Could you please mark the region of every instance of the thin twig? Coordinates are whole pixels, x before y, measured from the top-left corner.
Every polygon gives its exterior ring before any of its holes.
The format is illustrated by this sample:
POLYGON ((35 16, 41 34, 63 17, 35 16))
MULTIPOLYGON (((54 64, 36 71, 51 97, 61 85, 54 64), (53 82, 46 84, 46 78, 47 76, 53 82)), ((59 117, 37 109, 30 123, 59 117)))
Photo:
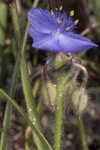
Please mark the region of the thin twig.
POLYGON ((96 25, 95 23, 91 25, 91 28, 89 27, 82 31, 81 34, 81 35, 85 36, 84 35, 88 34, 91 30, 92 29, 93 29, 97 27, 97 23, 96 25))

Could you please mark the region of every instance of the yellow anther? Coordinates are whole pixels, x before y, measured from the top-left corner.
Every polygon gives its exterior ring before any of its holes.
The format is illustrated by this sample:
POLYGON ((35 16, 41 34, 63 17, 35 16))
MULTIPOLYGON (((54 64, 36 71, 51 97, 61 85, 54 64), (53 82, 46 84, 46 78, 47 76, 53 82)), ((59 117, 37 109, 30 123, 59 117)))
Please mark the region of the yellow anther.
POLYGON ((51 10, 51 15, 54 16, 55 16, 55 14, 53 10, 51 10))
POLYGON ((74 14, 74 10, 71 10, 70 12, 70 16, 72 16, 73 17, 75 13, 74 14))
POLYGON ((61 12, 63 8, 62 4, 59 8, 59 9, 61 12))
POLYGON ((63 22, 58 18, 57 17, 57 22, 60 24, 63 22))
POLYGON ((76 25, 79 23, 79 19, 76 19, 74 22, 75 26, 76 25))
POLYGON ((66 30, 70 30, 72 28, 68 27, 67 26, 66 30))

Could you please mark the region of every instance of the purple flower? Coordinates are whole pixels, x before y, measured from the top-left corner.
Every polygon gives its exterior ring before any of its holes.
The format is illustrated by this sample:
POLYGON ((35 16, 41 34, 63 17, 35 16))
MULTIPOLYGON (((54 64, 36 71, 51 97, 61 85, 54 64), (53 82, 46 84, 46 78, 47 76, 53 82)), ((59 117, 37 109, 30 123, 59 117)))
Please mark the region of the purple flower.
POLYGON ((50 13, 48 10, 44 10, 40 8, 31 8, 31 9, 28 14, 28 20, 30 24, 30 26, 28 30, 28 34, 33 38, 33 42, 32 46, 35 48, 46 50, 54 52, 77 52, 85 50, 92 47, 97 47, 97 45, 93 43, 88 39, 82 36, 83 35, 75 34, 73 31, 75 24, 72 19, 72 17, 70 17, 66 16, 65 12, 61 12, 57 10, 56 10, 55 14, 50 13))

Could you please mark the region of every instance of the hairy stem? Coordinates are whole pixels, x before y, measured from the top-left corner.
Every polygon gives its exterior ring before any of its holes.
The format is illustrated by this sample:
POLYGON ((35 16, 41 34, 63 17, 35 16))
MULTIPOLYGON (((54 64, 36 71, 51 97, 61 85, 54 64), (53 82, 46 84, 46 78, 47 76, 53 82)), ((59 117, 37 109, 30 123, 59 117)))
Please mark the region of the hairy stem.
POLYGON ((63 100, 64 86, 66 84, 66 80, 67 80, 69 76, 65 76, 64 78, 61 74, 61 76, 59 76, 57 83, 57 100, 56 115, 56 126, 55 133, 54 146, 54 150, 60 150, 61 146, 61 133, 62 123, 63 109, 63 100))

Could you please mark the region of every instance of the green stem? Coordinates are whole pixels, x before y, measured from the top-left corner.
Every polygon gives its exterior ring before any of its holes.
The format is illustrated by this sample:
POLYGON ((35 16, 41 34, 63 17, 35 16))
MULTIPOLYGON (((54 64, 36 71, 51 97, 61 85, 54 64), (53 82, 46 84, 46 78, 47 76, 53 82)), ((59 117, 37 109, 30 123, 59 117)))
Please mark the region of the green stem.
POLYGON ((18 48, 20 47, 21 35, 20 27, 19 24, 19 20, 18 16, 17 7, 15 3, 12 3, 10 6, 10 10, 13 23, 14 27, 14 29, 16 36, 18 48))
POLYGON ((60 150, 61 148, 61 131, 62 123, 63 117, 62 119, 63 115, 63 102, 64 94, 66 91, 66 90, 65 86, 67 82, 71 76, 70 71, 67 75, 65 74, 60 73, 58 74, 57 85, 57 100, 56 115, 56 126, 55 133, 54 146, 54 150, 60 150))
POLYGON ((5 33, 7 26, 7 18, 8 14, 7 11, 8 13, 8 8, 6 4, 2 1, 2 3, 0 0, 0 50, 2 45, 3 47, 5 43, 5 41, 6 31, 5 33))
POLYGON ((85 130, 82 118, 82 116, 80 116, 78 124, 79 129, 81 137, 82 144, 83 150, 88 150, 88 146, 86 138, 85 130))
MULTIPOLYGON (((21 50, 22 54, 22 57, 24 55, 25 47, 26 47, 26 43, 28 36, 27 30, 28 30, 30 24, 28 23, 27 23, 24 36, 22 47, 22 52, 21 50)), ((39 1, 40 0, 35 0, 33 3, 32 7, 35 8, 37 5, 39 1)))
POLYGON ((56 115, 56 128, 55 135, 54 146, 54 150, 60 150, 61 140, 61 133, 62 119, 62 114, 63 102, 63 98, 64 86, 63 82, 64 84, 64 78, 62 77, 60 77, 57 85, 57 100, 56 115))
MULTIPOLYGON (((23 89, 24 94, 27 107, 27 108, 29 115, 30 120, 33 122, 35 121, 37 127, 40 128, 39 126, 39 122, 37 117, 35 103, 33 98, 32 91, 30 86, 29 77, 28 79, 27 65, 26 60, 24 55, 27 39, 28 35, 27 32, 29 25, 29 23, 27 23, 26 27, 23 41, 22 46, 21 52, 22 56, 21 61, 21 77, 22 81, 23 89)), ((34 9, 37 5, 39 1, 40 0, 35 0, 32 7, 34 7, 34 9)))

